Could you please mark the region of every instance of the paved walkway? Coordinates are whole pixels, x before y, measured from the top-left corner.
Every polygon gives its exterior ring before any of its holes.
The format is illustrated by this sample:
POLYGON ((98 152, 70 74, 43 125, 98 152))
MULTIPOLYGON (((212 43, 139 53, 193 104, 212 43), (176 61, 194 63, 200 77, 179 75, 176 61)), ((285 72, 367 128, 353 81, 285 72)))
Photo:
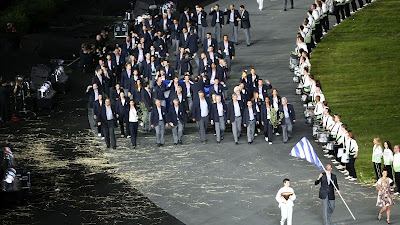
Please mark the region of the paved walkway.
MULTIPOLYGON (((275 195, 285 177, 290 178, 297 197, 294 210, 294 224, 322 224, 321 204, 318 198, 319 186, 314 186, 314 181, 320 173, 317 167, 288 156, 291 149, 304 135, 311 140, 311 127, 306 125, 302 113, 304 109, 298 96, 294 95, 296 84, 292 83, 292 75, 288 69, 289 52, 294 49, 297 27, 305 17, 311 1, 299 0, 295 1, 295 9, 283 12, 281 1, 265 1, 265 9, 260 13, 256 0, 248 1, 217 1, 223 9, 231 3, 237 5, 244 4, 250 13, 251 25, 252 47, 245 47, 242 29, 239 34, 242 44, 236 50, 237 55, 233 67, 232 77, 228 83, 231 90, 240 76, 240 71, 254 66, 261 77, 270 80, 281 96, 286 96, 297 112, 297 122, 294 128, 294 136, 289 143, 283 144, 281 137, 275 139, 273 145, 269 146, 264 140, 263 136, 256 137, 255 142, 249 146, 242 137, 240 146, 234 146, 232 134, 228 134, 222 144, 218 145, 212 133, 208 134, 209 143, 202 146, 195 128, 189 128, 184 139, 184 146, 173 146, 171 131, 167 129, 166 146, 162 148, 155 147, 155 135, 148 135, 139 139, 139 147, 135 150, 129 149, 129 143, 117 143, 120 147, 116 150, 107 150, 106 155, 121 178, 125 179, 155 203, 186 224, 230 224, 279 224, 280 213, 275 200, 275 195)), ((336 209, 332 218, 333 224, 375 224, 378 209, 375 205, 377 192, 371 187, 364 187, 360 184, 347 181, 341 173, 334 171, 338 176, 339 187, 358 220, 353 222, 342 201, 336 199, 336 209)), ((314 144, 321 161, 327 163, 319 146, 314 144)), ((394 206, 392 221, 400 220, 400 216, 396 215, 398 207, 394 206)), ((211 6, 206 6, 207 13, 211 6)), ((224 28, 224 33, 229 31, 224 28)))

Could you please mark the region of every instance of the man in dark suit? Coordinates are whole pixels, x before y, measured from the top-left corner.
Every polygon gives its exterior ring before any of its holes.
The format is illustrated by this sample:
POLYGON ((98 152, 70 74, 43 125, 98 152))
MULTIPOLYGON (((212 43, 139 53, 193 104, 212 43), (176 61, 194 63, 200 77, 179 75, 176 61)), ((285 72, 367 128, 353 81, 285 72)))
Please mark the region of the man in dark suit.
POLYGON ((261 100, 264 101, 265 101, 266 98, 268 98, 268 90, 272 88, 272 86, 268 80, 267 79, 265 84, 263 83, 263 79, 259 78, 257 82, 257 86, 253 89, 253 93, 256 92, 258 93, 261 100))
POLYGON ((238 20, 240 20, 240 15, 238 10, 236 10, 234 5, 232 3, 230 6, 230 10, 228 11, 225 7, 225 11, 224 14, 227 15, 227 24, 229 24, 231 29, 232 35, 231 37, 233 42, 237 45, 239 44, 238 39, 238 20))
POLYGON ((106 92, 107 84, 108 86, 107 78, 103 75, 103 71, 102 69, 98 67, 95 71, 95 75, 92 80, 93 85, 95 83, 96 83, 99 91, 103 93, 106 92))
POLYGON ((121 137, 126 137, 126 134, 129 134, 129 131, 127 126, 126 125, 126 117, 128 116, 129 104, 128 100, 125 98, 125 94, 122 92, 120 95, 120 99, 116 102, 115 107, 117 120, 119 123, 121 131, 121 137), (126 132, 125 134, 125 129, 123 128, 126 128, 126 132))
POLYGON ((227 108, 226 104, 222 102, 222 98, 221 95, 217 95, 216 98, 216 103, 213 103, 211 107, 211 111, 210 115, 211 125, 215 125, 215 129, 217 141, 217 143, 220 143, 224 138, 224 132, 226 127, 225 125, 227 117, 227 108))
POLYGON ((198 90, 198 99, 195 101, 193 101, 193 105, 192 112, 193 121, 196 122, 199 130, 200 136, 201 139, 203 144, 206 144, 206 134, 207 126, 209 122, 209 115, 211 107, 211 105, 210 101, 206 98, 205 97, 204 91, 200 90, 199 92, 198 90))
POLYGON ((148 122, 144 124, 144 127, 147 128, 147 131, 150 131, 150 120, 151 112, 153 108, 153 104, 152 93, 151 91, 149 82, 145 82, 144 85, 144 89, 141 93, 142 96, 141 97, 142 102, 145 104, 147 110, 148 116, 148 122))
POLYGON ((115 133, 114 129, 116 125, 116 112, 113 106, 111 106, 111 100, 107 98, 105 102, 104 106, 100 107, 98 117, 99 117, 98 124, 100 126, 102 126, 102 130, 105 137, 105 141, 108 149, 109 147, 110 149, 110 139, 111 141, 111 145, 113 149, 116 149, 116 142, 115 133))
POLYGON ((210 85, 209 92, 209 96, 211 100, 213 94, 214 94, 218 95, 222 97, 223 95, 223 94, 225 87, 220 83, 220 79, 219 77, 215 77, 213 81, 213 85, 211 87, 210 85))
POLYGON ((174 19, 172 24, 169 27, 170 33, 170 37, 172 41, 173 48, 175 49, 174 54, 177 55, 179 54, 180 38, 182 30, 179 24, 178 20, 174 19))
POLYGON ((247 106, 244 110, 243 117, 243 126, 247 128, 247 132, 248 144, 250 144, 254 141, 255 127, 257 122, 258 124, 256 111, 255 104, 254 106, 251 100, 247 101, 247 106))
POLYGON ((221 42, 222 36, 221 29, 224 25, 224 15, 223 11, 219 9, 219 5, 217 4, 216 3, 215 7, 211 8, 209 15, 212 15, 211 26, 212 26, 214 31, 214 35, 218 43, 221 42))
MULTIPOLYGON (((96 101, 97 101, 99 97, 98 96, 102 94, 98 89, 97 83, 93 83, 93 85, 90 85, 87 87, 86 94, 88 97, 88 118, 89 124, 91 129, 94 129, 95 125, 94 110, 94 105, 96 101)), ((3 119, 5 119, 4 117, 3 119)))
POLYGON ((331 173, 332 168, 332 164, 327 164, 325 168, 326 172, 320 174, 318 178, 315 182, 315 186, 321 183, 321 186, 319 192, 319 197, 322 201, 322 207, 323 213, 324 225, 328 225, 332 224, 330 222, 331 216, 335 208, 335 185, 337 189, 336 191, 339 195, 340 193, 336 175, 331 173))
POLYGON ((204 8, 200 6, 196 16, 195 14, 195 16, 199 38, 200 43, 203 43, 204 39, 205 39, 207 26, 208 26, 206 18, 208 13, 204 12, 204 8))
POLYGON ((198 45, 197 43, 198 37, 196 33, 192 30, 191 32, 190 30, 190 36, 189 36, 185 46, 184 45, 185 49, 189 49, 190 51, 191 58, 195 60, 196 64, 199 65, 199 58, 197 54, 198 49, 198 45))
POLYGON ((161 77, 158 77, 157 80, 156 84, 153 90, 153 97, 154 99, 158 99, 161 103, 162 106, 166 107, 166 102, 164 93, 167 89, 165 83, 163 82, 161 77))
POLYGON ((279 108, 279 109, 278 113, 283 113, 284 115, 283 120, 282 118, 281 124, 283 136, 283 142, 286 143, 291 138, 291 134, 293 126, 296 120, 295 116, 295 112, 293 107, 291 104, 287 104, 287 100, 286 97, 282 97, 282 104, 279 108))
POLYGON ((158 147, 163 146, 164 144, 164 137, 165 127, 169 125, 166 122, 167 116, 167 112, 165 107, 161 105, 161 101, 157 99, 155 101, 155 106, 152 111, 151 114, 150 120, 151 128, 155 128, 156 132, 157 142, 158 147))
POLYGON ((179 103, 179 99, 173 99, 173 104, 170 108, 168 114, 167 120, 169 124, 172 128, 173 137, 174 141, 174 145, 181 144, 182 144, 182 139, 183 131, 185 124, 187 121, 187 115, 185 110, 181 104, 179 103))
POLYGON ((134 47, 133 48, 134 43, 132 41, 131 36, 128 35, 125 40, 125 41, 120 44, 122 51, 121 53, 122 57, 126 58, 127 57, 132 54, 131 53, 131 52, 134 47))
POLYGON ((237 95, 234 92, 232 95, 232 99, 229 105, 228 104, 227 117, 227 122, 228 124, 232 123, 232 131, 234 138, 235 144, 238 145, 238 140, 241 133, 242 118, 243 110, 243 105, 241 101, 238 101, 237 95))
POLYGON ((184 8, 184 12, 180 15, 179 22, 180 27, 186 27, 186 23, 190 21, 190 18, 189 9, 190 8, 186 7, 184 8))
POLYGON ((132 80, 133 74, 131 68, 131 64, 126 64, 125 68, 126 68, 124 72, 122 73, 121 78, 121 86, 124 90, 125 96, 128 96, 128 93, 132 84, 132 80))
POLYGON ((230 42, 229 39, 228 35, 224 35, 223 37, 223 41, 219 43, 218 47, 219 47, 218 53, 221 54, 222 54, 223 58, 226 62, 228 70, 229 73, 231 70, 231 61, 234 60, 235 56, 235 49, 234 44, 231 40, 230 42))
POLYGON ((186 48, 185 45, 186 47, 190 34, 188 32, 186 27, 185 26, 182 30, 182 32, 180 34, 179 42, 179 46, 184 46, 182 47, 186 48))
POLYGON ((207 33, 205 38, 203 42, 203 52, 207 52, 209 47, 212 46, 214 50, 218 49, 218 43, 216 39, 212 37, 211 33, 207 33))
POLYGON ((249 18, 249 14, 248 12, 242 4, 240 7, 241 15, 240 19, 241 25, 241 27, 244 31, 246 39, 247 46, 249 46, 251 45, 250 34, 250 29, 251 27, 249 18))

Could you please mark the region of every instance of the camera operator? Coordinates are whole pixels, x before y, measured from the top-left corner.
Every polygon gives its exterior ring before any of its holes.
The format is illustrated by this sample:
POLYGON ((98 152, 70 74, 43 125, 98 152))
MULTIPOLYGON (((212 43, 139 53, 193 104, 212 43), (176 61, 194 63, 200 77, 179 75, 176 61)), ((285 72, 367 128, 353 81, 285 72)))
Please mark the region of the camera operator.
POLYGON ((0 77, 0 122, 4 122, 8 120, 9 120, 10 116, 9 111, 10 102, 12 90, 12 87, 15 85, 14 82, 6 83, 1 74, 0 77))

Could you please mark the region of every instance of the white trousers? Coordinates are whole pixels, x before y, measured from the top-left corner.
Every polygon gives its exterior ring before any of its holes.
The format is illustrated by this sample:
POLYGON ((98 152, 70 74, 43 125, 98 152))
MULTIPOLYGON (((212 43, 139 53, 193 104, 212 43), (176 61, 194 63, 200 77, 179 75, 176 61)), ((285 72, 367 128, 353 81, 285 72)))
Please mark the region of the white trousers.
POLYGON ((259 5, 259 10, 261 11, 263 8, 263 1, 265 0, 257 0, 257 2, 259 5))
POLYGON ((292 220, 293 206, 287 206, 286 204, 282 204, 281 207, 281 220, 280 224, 283 225, 285 224, 285 221, 287 221, 287 225, 292 225, 292 220))

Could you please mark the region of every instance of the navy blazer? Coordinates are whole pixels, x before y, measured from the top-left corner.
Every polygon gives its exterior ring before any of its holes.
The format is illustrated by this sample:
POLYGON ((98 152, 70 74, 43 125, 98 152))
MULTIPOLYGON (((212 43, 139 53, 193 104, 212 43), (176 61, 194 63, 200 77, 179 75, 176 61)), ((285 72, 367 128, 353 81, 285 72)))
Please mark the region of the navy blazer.
MULTIPOLYGON (((221 81, 224 81, 224 72, 222 68, 223 67, 217 66, 216 69, 216 73, 215 78, 218 78, 220 82, 221 81)), ((213 68, 209 67, 206 72, 206 74, 210 80, 211 82, 212 74, 212 69, 213 68)))
MULTIPOLYGON (((235 55, 235 51, 234 42, 230 41, 228 41, 228 50, 230 58, 231 60, 233 55, 234 57, 235 55)), ((225 46, 224 41, 221 41, 218 45, 218 50, 220 50, 222 55, 224 56, 222 57, 226 57, 226 53, 224 52, 225 48, 225 46)))
POLYGON ((198 35, 196 34, 191 34, 193 35, 189 35, 189 37, 188 37, 186 42, 184 46, 185 49, 188 48, 190 49, 190 53, 192 54, 197 52, 198 50, 198 43, 197 45, 198 35))
MULTIPOLYGON (((156 126, 159 124, 159 116, 158 111, 156 106, 152 109, 150 119, 150 124, 156 126)), ((163 106, 161 106, 161 110, 163 121, 166 122, 167 116, 167 112, 165 107, 163 106)))
MULTIPOLYGON (((324 171, 323 175, 320 180, 316 180, 314 185, 319 185, 317 184, 321 183, 321 186, 319 192, 319 198, 321 199, 325 199, 328 195, 328 199, 331 200, 335 200, 335 191, 334 186, 331 181, 329 185, 328 184, 328 179, 325 172, 324 171)), ((331 173, 331 179, 334 183, 338 190, 339 190, 339 187, 337 181, 336 175, 331 173)))
MULTIPOLYGON (((193 102, 192 111, 192 118, 193 118, 197 121, 198 121, 202 118, 201 116, 200 99, 198 98, 197 100, 193 102)), ((208 98, 205 98, 206 101, 208 105, 208 110, 209 112, 208 116, 210 114, 211 108, 211 104, 208 98)))
MULTIPOLYGON (((214 49, 214 52, 217 52, 218 48, 218 44, 216 39, 215 38, 211 38, 211 42, 210 47, 211 45, 214 49)), ((208 48, 209 48, 208 44, 208 40, 206 37, 203 41, 203 50, 206 54, 208 52, 208 48)))
MULTIPOLYGON (((106 107, 104 103, 100 108, 99 106, 97 117, 98 117, 97 120, 102 123, 101 124, 102 127, 108 128, 107 118, 106 113, 106 107)), ((113 116, 114 125, 116 125, 116 113, 115 108, 111 105, 112 112, 113 116)))
POLYGON ((182 105, 179 105, 178 108, 178 115, 176 114, 175 107, 174 105, 171 105, 169 109, 167 119, 168 123, 172 122, 175 125, 173 126, 177 126, 178 124, 178 117, 180 122, 185 123, 187 122, 187 115, 185 110, 182 105))
MULTIPOLYGON (((95 94, 93 88, 90 88, 86 93, 88 96, 88 108, 94 108, 95 98, 95 94)), ((98 92, 99 94, 102 93, 99 89, 98 92)))
POLYGON ((124 89, 122 88, 121 87, 118 93, 116 88, 115 88, 112 90, 111 97, 113 101, 117 101, 120 97, 120 93, 125 91, 122 90, 124 89))
MULTIPOLYGON (((290 120, 293 125, 293 120, 296 120, 295 116, 295 112, 293 106, 291 104, 287 104, 288 111, 290 120)), ((280 105, 279 108, 279 112, 280 112, 284 113, 283 106, 284 105, 280 105)), ((285 119, 282 119, 281 124, 284 125, 285 125, 285 119)))
MULTIPOLYGON (((278 94, 277 98, 278 100, 278 108, 282 105, 281 100, 281 98, 278 94)), ((272 95, 269 97, 271 106, 273 107, 273 96, 272 95)))
MULTIPOLYGON (((272 85, 263 84, 262 87, 262 94, 264 99, 266 98, 270 98, 268 96, 268 90, 272 88, 272 85)), ((255 92, 259 93, 259 86, 257 85, 255 88, 254 87, 252 92, 254 93, 255 92)))
POLYGON ((147 90, 143 89, 143 91, 141 93, 141 100, 145 105, 148 111, 151 112, 151 110, 153 106, 153 102, 151 94, 151 90, 149 95, 149 92, 147 90))
MULTIPOLYGON (((203 12, 200 13, 201 19, 201 25, 202 27, 206 27, 208 26, 207 23, 206 16, 207 18, 207 13, 203 11, 203 12)), ((199 16, 196 12, 194 16, 194 17, 196 21, 197 26, 198 24, 197 25, 198 20, 198 16, 199 16)))
POLYGON ((133 72, 131 69, 131 74, 129 79, 128 74, 128 73, 125 69, 125 72, 124 70, 121 76, 121 84, 120 84, 122 88, 126 89, 130 89, 131 84, 131 80, 133 77, 133 72))
MULTIPOLYGON (((210 120, 214 121, 215 122, 220 122, 219 120, 219 116, 217 107, 217 103, 213 103, 211 107, 210 120)), ((227 111, 227 107, 225 103, 221 102, 223 106, 223 117, 224 115, 226 121, 227 117, 227 115, 226 117, 227 111)))
MULTIPOLYGON (((216 24, 217 14, 216 12, 218 11, 214 10, 210 12, 209 15, 212 15, 211 25, 213 28, 216 24)), ((220 10, 218 10, 219 14, 219 20, 220 26, 223 25, 224 25, 224 12, 220 10)))
POLYGON ((213 94, 220 95, 222 98, 223 89, 224 89, 223 85, 219 83, 218 85, 218 89, 219 90, 215 91, 215 87, 214 86, 216 85, 211 85, 209 89, 209 95, 211 99, 213 94))
MULTIPOLYGON (((236 9, 234 9, 234 26, 238 26, 238 23, 237 18, 241 18, 239 11, 236 9)), ((231 11, 230 9, 227 11, 223 13, 226 15, 227 15, 227 20, 226 24, 230 24, 230 17, 231 11)))
POLYGON ((170 24, 169 29, 171 33, 170 36, 171 34, 171 39, 179 40, 180 39, 180 35, 182 31, 181 32, 182 28, 178 23, 177 28, 176 30, 175 25, 176 24, 170 24))
POLYGON ((251 27, 250 23, 249 14, 247 10, 244 10, 243 15, 241 13, 241 28, 245 29, 249 29, 251 27))
POLYGON ((156 99, 161 100, 165 100, 164 92, 167 90, 166 86, 163 81, 160 86, 156 84, 155 85, 153 89, 153 98, 156 99))
POLYGON ((116 115, 117 113, 119 116, 118 120, 119 119, 123 119, 127 116, 127 112, 129 107, 129 100, 127 99, 125 99, 125 103, 123 105, 121 99, 119 99, 115 104, 116 115))
MULTIPOLYGON (((250 114, 248 108, 249 107, 245 107, 242 120, 244 125, 245 125, 249 124, 250 120, 250 114)), ((253 105, 252 108, 253 109, 253 113, 254 121, 257 121, 257 115, 255 105, 253 105)))
MULTIPOLYGON (((227 113, 227 120, 231 120, 229 121, 234 122, 236 117, 235 116, 234 105, 233 100, 231 100, 229 106, 228 104, 227 113)), ((239 101, 238 100, 241 113, 242 118, 243 116, 243 102, 239 101)))
MULTIPOLYGON (((261 116, 260 120, 262 123, 262 120, 265 124, 268 120, 267 117, 267 109, 265 103, 263 103, 261 109, 261 116)), ((271 105, 270 107, 271 111, 273 108, 271 105)), ((277 116, 278 118, 278 115, 277 116)))

